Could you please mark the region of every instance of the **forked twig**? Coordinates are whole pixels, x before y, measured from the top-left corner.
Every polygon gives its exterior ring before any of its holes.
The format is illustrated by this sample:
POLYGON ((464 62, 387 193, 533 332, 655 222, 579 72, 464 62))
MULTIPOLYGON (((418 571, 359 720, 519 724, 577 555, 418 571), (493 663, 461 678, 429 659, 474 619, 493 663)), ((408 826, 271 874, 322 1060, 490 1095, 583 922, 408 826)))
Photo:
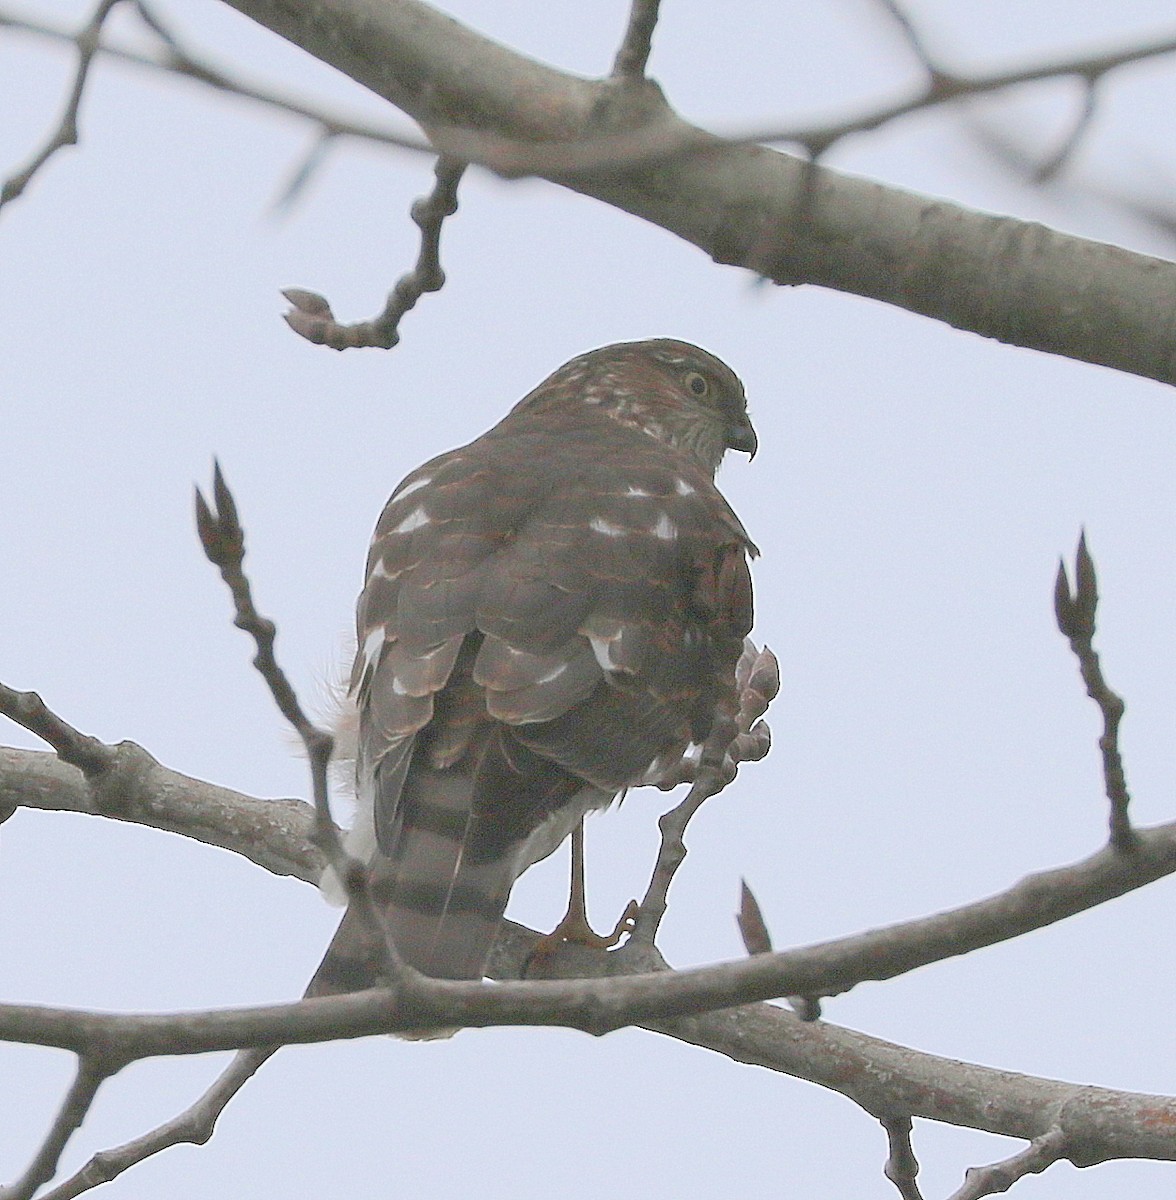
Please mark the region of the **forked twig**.
POLYGON ((0 684, 0 713, 43 740, 53 748, 61 760, 79 769, 90 779, 100 776, 113 767, 117 752, 97 739, 82 733, 51 711, 36 692, 21 692, 0 684))
POLYGON ((1040 1173, 1067 1155, 1067 1138, 1062 1128, 1054 1127, 1040 1137, 1036 1138, 1022 1151, 1002 1161, 980 1168, 969 1168, 965 1174, 965 1182, 948 1200, 979 1200, 983 1197, 1008 1191, 1014 1184, 1027 1175, 1040 1173))
POLYGON ((41 1196, 37 1200, 72 1200, 83 1193, 112 1180, 136 1164, 177 1144, 205 1145, 211 1138, 218 1118, 233 1097, 275 1051, 271 1048, 240 1050, 226 1069, 203 1095, 185 1111, 147 1133, 120 1146, 97 1153, 71 1177, 41 1196))
POLYGON ((1087 693, 1097 704, 1103 717, 1104 729, 1098 743, 1102 758, 1105 792, 1110 804, 1110 843, 1116 850, 1127 851, 1133 849, 1136 842, 1129 815, 1130 798, 1118 741, 1119 725, 1125 710, 1125 702, 1106 684, 1098 654, 1093 647, 1098 597, 1096 573, 1083 532, 1080 537, 1075 562, 1075 591, 1071 593, 1064 562, 1060 562, 1055 584, 1054 603, 1057 624, 1077 658, 1087 693))
POLYGON ((311 773, 315 816, 315 830, 311 840, 322 851, 344 886, 349 900, 377 934, 388 969, 388 978, 398 980, 405 971, 386 923, 370 896, 366 868, 348 855, 330 812, 328 770, 335 742, 331 734, 315 725, 306 715, 274 653, 276 624, 260 614, 253 603, 251 585, 243 569, 244 535, 235 502, 218 463, 214 464, 213 506, 209 505, 197 487, 195 496, 197 530, 206 555, 219 570, 232 595, 235 608, 234 625, 251 635, 257 648, 253 664, 264 679, 281 713, 298 733, 307 753, 311 773))
POLYGON ((78 114, 92 62, 98 50, 101 30, 110 13, 119 0, 100 0, 88 23, 77 33, 74 39, 78 54, 72 87, 57 128, 25 168, 8 178, 0 189, 0 208, 21 195, 38 172, 57 152, 66 147, 78 144, 78 114))
POLYGON ((0 1200, 30 1200, 41 1186, 53 1178, 68 1141, 80 1127, 93 1104, 98 1090, 102 1083, 119 1069, 121 1063, 107 1064, 94 1057, 84 1056, 79 1058, 74 1080, 55 1118, 32 1161, 21 1179, 9 1186, 0 1188, 0 1200))
POLYGON ((735 672, 741 708, 735 720, 718 721, 696 761, 686 757, 677 772, 658 786, 666 789, 689 779, 694 781, 685 799, 662 816, 658 824, 662 835, 658 856, 630 938, 633 946, 652 946, 666 910, 669 888, 687 853, 683 835, 690 820, 706 800, 724 789, 735 778, 740 762, 761 760, 770 748, 770 732, 766 723, 760 719, 779 689, 779 667, 770 649, 758 650, 749 640, 735 672))

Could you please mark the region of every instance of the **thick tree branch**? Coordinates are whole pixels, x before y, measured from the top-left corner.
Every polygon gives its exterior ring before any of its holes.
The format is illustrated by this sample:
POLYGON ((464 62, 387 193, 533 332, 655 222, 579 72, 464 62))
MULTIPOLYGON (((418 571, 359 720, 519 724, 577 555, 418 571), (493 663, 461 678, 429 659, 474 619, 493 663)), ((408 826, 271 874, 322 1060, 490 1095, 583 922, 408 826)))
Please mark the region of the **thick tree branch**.
POLYGON ((298 799, 257 799, 168 769, 135 743, 123 742, 113 749, 120 757, 120 769, 102 791, 106 803, 99 807, 81 772, 46 752, 0 747, 0 812, 13 812, 20 808, 101 816, 171 832, 236 853, 275 874, 317 883, 326 864, 322 854, 311 844, 314 816, 311 806, 298 799))
POLYGON ((417 0, 326 0, 313 6, 292 6, 282 0, 229 0, 233 7, 351 76, 419 121, 440 149, 506 172, 538 174, 648 220, 695 244, 721 263, 741 266, 781 284, 812 283, 878 299, 996 339, 1176 383, 1176 340, 1168 327, 1176 307, 1176 267, 1169 263, 1006 217, 996 217, 839 173, 759 146, 729 145, 685 123, 666 105, 656 85, 589 81, 551 69, 476 34, 417 0))
POLYGON ((455 1026, 526 1025, 566 1026, 597 1034, 628 1025, 657 1022, 784 995, 834 995, 866 980, 881 980, 1045 926, 1176 871, 1176 825, 1137 830, 1137 845, 1129 857, 1108 848, 1081 863, 1031 876, 997 896, 939 914, 816 945, 711 967, 671 972, 662 971, 606 980, 483 984, 409 978, 395 995, 380 991, 259 1008, 165 1016, 108 1015, 17 1005, 0 1006, 0 1038, 85 1052, 97 1045, 121 1058, 190 1053, 455 1026))
MULTIPOLYGON (((1028 879, 1002 896, 966 909, 834 944, 702 971, 546 984, 446 985, 445 1023, 453 1024, 455 1009, 470 1024, 515 1020, 538 1024, 550 1003, 566 1012, 556 1023, 574 1023, 584 1016, 590 1029, 608 1025, 599 997, 616 987, 635 1021, 659 1032, 838 1090, 878 1116, 904 1112, 1032 1140, 1058 1123, 1067 1129, 1072 1161, 1087 1163, 1110 1157, 1176 1158, 1176 1101, 1062 1084, 936 1058, 821 1023, 806 1024, 781 1008, 749 1004, 700 1016, 655 1015, 658 1007, 647 1002, 659 992, 673 1009, 700 978, 734 976, 745 997, 760 981, 746 968, 778 959, 807 988, 823 981, 817 968, 848 946, 856 967, 880 954, 894 958, 896 939, 918 943, 929 924, 932 932, 962 915, 965 928, 973 920, 1012 921, 1011 935, 1127 889, 1128 857, 1106 849, 1085 863, 1028 879), (489 993, 509 1002, 474 1014, 489 993), (447 1002, 464 991, 460 1005, 447 1002)), ((114 1016, 17 1006, 0 1009, 0 1037, 79 1050, 99 1044, 122 1055, 194 1052, 257 1042, 300 1041, 381 1032, 413 1017, 403 1006, 395 1013, 380 992, 270 1009, 163 1017, 114 1016)), ((304 836, 311 831, 308 805, 256 801, 191 781, 155 766, 159 803, 142 808, 146 823, 183 832, 248 854, 256 862, 290 872, 289 811, 295 810, 304 836), (237 807, 247 814, 272 806, 287 815, 272 827, 278 845, 262 850, 267 828, 254 815, 244 823, 255 831, 241 838, 237 807), (218 803, 206 804, 208 791, 221 793, 218 803), (184 829, 185 816, 194 811, 191 827, 184 829)), ((11 795, 22 780, 41 780, 25 797, 37 807, 85 810, 80 774, 41 752, 8 750, 0 758, 0 796, 11 795)), ((1176 826, 1139 831, 1133 866, 1158 876, 1176 869, 1176 826)), ((496 975, 511 977, 538 935, 512 927, 496 954, 496 975)), ((620 969, 615 955, 573 959, 578 974, 620 969)), ((303 843, 301 878, 318 876, 305 865, 322 861, 303 843)), ((707 1001, 739 1004, 739 992, 729 991, 707 1001)), ((440 1017, 420 1016, 421 1025, 437 1024, 440 1017)))

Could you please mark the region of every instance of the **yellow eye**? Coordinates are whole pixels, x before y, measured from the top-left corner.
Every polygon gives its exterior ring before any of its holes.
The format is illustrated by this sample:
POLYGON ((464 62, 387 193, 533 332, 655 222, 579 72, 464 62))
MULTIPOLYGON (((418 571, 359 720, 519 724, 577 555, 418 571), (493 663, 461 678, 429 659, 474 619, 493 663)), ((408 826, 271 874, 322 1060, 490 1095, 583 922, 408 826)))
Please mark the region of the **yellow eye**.
POLYGON ((706 396, 710 390, 710 385, 706 377, 700 373, 692 370, 684 375, 683 380, 686 385, 695 396, 701 398, 706 396))

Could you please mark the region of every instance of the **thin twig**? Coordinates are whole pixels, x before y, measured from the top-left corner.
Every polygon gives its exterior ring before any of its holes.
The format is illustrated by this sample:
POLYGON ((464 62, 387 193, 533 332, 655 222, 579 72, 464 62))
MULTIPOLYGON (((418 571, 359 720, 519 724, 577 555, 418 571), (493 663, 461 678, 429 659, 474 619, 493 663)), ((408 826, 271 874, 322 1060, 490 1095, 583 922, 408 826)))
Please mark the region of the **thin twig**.
POLYGON ((57 128, 27 166, 6 180, 0 190, 0 208, 20 196, 41 168, 61 149, 78 143, 78 114, 90 68, 94 57, 98 50, 101 29, 110 13, 119 0, 100 0, 89 22, 74 37, 78 55, 72 87, 57 128))
POLYGON ((943 75, 929 51, 923 36, 909 15, 896 0, 876 0, 878 5, 897 27, 913 56, 933 79, 943 75))
POLYGON ((762 759, 770 747, 770 732, 766 723, 760 719, 779 688, 779 667, 774 655, 767 647, 760 651, 748 640, 736 669, 736 685, 739 691, 740 707, 738 717, 718 720, 697 761, 685 758, 677 771, 658 786, 666 788, 692 777, 692 787, 683 801, 660 817, 661 842, 658 856, 628 944, 637 947, 652 947, 666 911, 669 888, 687 853, 684 838, 685 828, 705 801, 722 790, 735 778, 740 762, 762 759))
POLYGON ((1093 647, 1098 597, 1096 573, 1083 532, 1078 543, 1075 567, 1075 592, 1071 593, 1064 562, 1060 562, 1055 584, 1054 601, 1057 624, 1077 658, 1087 693, 1097 704, 1103 717, 1104 728, 1098 744, 1101 751, 1105 792, 1110 804, 1110 843, 1116 850, 1129 851, 1135 847, 1136 840, 1129 816, 1130 795, 1126 784, 1124 767, 1118 743, 1118 731, 1126 704, 1107 684, 1102 672, 1099 656, 1093 647))
POLYGON ((321 295, 301 289, 288 289, 282 294, 294 306, 284 317, 291 328, 309 341, 339 350, 356 347, 392 348, 401 339, 397 328, 403 317, 425 292, 436 292, 444 286, 445 276, 440 264, 440 237, 444 220, 458 210, 457 190, 467 163, 442 154, 435 164, 435 184, 429 195, 414 202, 410 210, 412 219, 421 231, 420 250, 414 268, 399 279, 388 297, 382 314, 371 320, 347 325, 336 322, 329 303, 321 295))
POLYGON ((257 649, 252 663, 264 679, 277 706, 300 737, 306 750, 311 776, 316 826, 311 841, 321 850, 344 885, 349 900, 377 934, 392 980, 399 980, 405 971, 384 917, 371 900, 365 866, 348 856, 330 812, 328 770, 335 742, 331 734, 309 720, 274 653, 276 625, 260 614, 253 603, 251 585, 243 569, 244 534, 235 502, 218 463, 214 463, 213 508, 197 487, 195 496, 197 530, 207 557, 219 570, 232 595, 235 608, 234 624, 252 637, 257 649))
POLYGON ((803 146, 811 156, 818 157, 838 141, 852 134, 871 131, 903 116, 954 101, 1001 91, 1024 84, 1077 76, 1091 85, 1120 67, 1176 52, 1176 36, 1168 36, 1151 42, 1101 54, 1080 56, 1051 63, 972 76, 964 76, 936 69, 926 86, 906 100, 883 106, 870 113, 823 125, 787 130, 778 127, 749 132, 724 139, 736 142, 793 143, 803 146))
MULTIPOLYGON (((221 92, 277 110, 320 126, 322 136, 345 136, 419 154, 436 155, 436 149, 425 139, 398 132, 383 125, 351 119, 307 104, 296 96, 234 78, 182 45, 174 33, 165 27, 159 16, 137 3, 136 11, 163 43, 163 53, 155 57, 118 44, 99 40, 96 55, 144 69, 176 75, 221 92)), ((70 30, 43 22, 35 22, 0 10, 0 27, 57 42, 77 44, 78 35, 70 30)))
POLYGON ((136 1164, 177 1144, 205 1145, 210 1139, 221 1113, 233 1097, 275 1051, 271 1048, 239 1051, 226 1069, 196 1103, 174 1118, 138 1138, 117 1147, 97 1153, 77 1172, 37 1200, 70 1200, 93 1188, 112 1180, 136 1164))
POLYGON ((1075 154, 1083 138, 1090 128, 1097 110, 1097 80, 1087 80, 1083 92, 1083 104, 1067 135, 1051 155, 1039 165, 1034 172, 1035 183, 1044 183, 1054 179, 1063 169, 1075 154))
POLYGON ((981 1168, 969 1168, 965 1174, 965 1182, 948 1200, 979 1200, 983 1197, 1008 1191, 1014 1184, 1027 1175, 1040 1173, 1066 1155, 1067 1137, 1062 1129, 1056 1127, 1032 1141, 1026 1149, 1007 1159, 981 1168))
POLYGON ((101 1084, 119 1069, 120 1064, 112 1065, 87 1056, 81 1056, 78 1062, 74 1080, 58 1112, 39 1149, 22 1178, 10 1186, 0 1188, 0 1200, 29 1200, 41 1186, 53 1178, 56 1173, 60 1158, 70 1138, 80 1127, 91 1107, 101 1084))
POLYGON ((113 768, 117 752, 91 736, 82 733, 51 711, 36 692, 19 692, 0 683, 0 713, 43 740, 53 748, 61 760, 79 769, 91 780, 113 768))
POLYGON ((896 1188, 902 1200, 923 1200, 917 1184, 917 1177, 920 1167, 914 1152, 911 1138, 912 1132, 912 1121, 909 1115, 898 1117, 881 1117, 881 1123, 888 1137, 889 1149, 888 1157, 884 1166, 884 1175, 896 1188))
POLYGON ((613 78, 635 80, 643 78, 651 51, 652 38, 658 19, 660 0, 632 0, 628 24, 621 45, 616 54, 611 74, 613 78))

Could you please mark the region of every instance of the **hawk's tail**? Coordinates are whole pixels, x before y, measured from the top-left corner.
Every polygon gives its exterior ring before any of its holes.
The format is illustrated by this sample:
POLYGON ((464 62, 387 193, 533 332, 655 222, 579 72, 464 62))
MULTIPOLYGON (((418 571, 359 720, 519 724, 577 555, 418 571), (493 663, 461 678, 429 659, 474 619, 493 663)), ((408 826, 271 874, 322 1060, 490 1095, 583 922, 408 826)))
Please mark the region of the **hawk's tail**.
MULTIPOLYGON (((369 887, 402 959, 422 973, 436 978, 481 979, 517 872, 518 845, 508 846, 498 857, 469 856, 472 779, 462 773, 425 770, 411 800, 408 796, 388 855, 376 854, 369 887)), ((321 995, 361 990, 380 984, 385 957, 379 935, 358 913, 349 908, 306 994, 321 995)))

